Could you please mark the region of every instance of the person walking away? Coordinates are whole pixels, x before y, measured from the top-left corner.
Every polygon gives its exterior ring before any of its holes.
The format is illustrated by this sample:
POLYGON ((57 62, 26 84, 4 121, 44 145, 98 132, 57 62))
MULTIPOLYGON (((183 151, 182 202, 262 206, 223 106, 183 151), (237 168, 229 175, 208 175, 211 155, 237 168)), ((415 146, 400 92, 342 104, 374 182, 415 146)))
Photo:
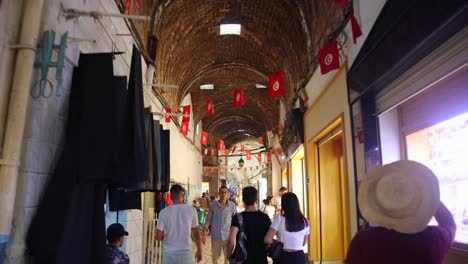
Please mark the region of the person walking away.
POLYGON ((161 210, 157 224, 156 239, 159 241, 163 241, 163 247, 162 251, 163 259, 163 264, 192 264, 194 261, 192 250, 193 249, 191 235, 193 236, 196 244, 196 261, 199 262, 202 260, 202 255, 201 240, 197 213, 194 207, 184 203, 185 197, 185 191, 182 186, 175 184, 170 188, 170 194, 173 205, 162 210, 161 210))
POLYGON ((128 255, 124 252, 119 249, 123 244, 124 240, 124 236, 128 236, 129 234, 120 223, 115 223, 110 225, 107 229, 106 236, 108 243, 106 247, 106 264, 129 264, 130 262, 128 255))
POLYGON ((283 249, 279 256, 274 261, 275 264, 282 264, 287 263, 302 264, 306 264, 306 257, 303 251, 303 248, 307 241, 310 231, 309 221, 304 216, 300 209, 298 198, 294 193, 286 193, 281 196, 281 204, 283 205, 281 215, 275 218, 264 239, 264 242, 269 245, 272 245, 274 236, 277 235, 278 241, 283 242, 283 249))
POLYGON ((276 198, 275 196, 276 215, 282 214, 281 213, 282 206, 281 202, 281 198, 283 194, 284 195, 288 191, 286 187, 285 188, 284 186, 279 189, 279 194, 276 198))
POLYGON ((404 160, 372 168, 359 185, 358 204, 362 214, 369 222, 378 225, 358 232, 350 243, 345 263, 350 264, 372 264, 376 263, 383 264, 442 264, 456 233, 456 225, 452 215, 439 198, 439 186, 437 177, 431 170, 422 164, 413 161, 404 160), (438 226, 427 226, 433 215, 438 223, 438 226))
POLYGON ((246 242, 247 260, 243 263, 250 264, 267 264, 266 248, 263 240, 271 224, 271 222, 268 216, 262 212, 257 210, 256 203, 258 200, 258 191, 253 187, 249 186, 242 189, 242 198, 245 207, 245 211, 238 213, 233 217, 227 247, 228 255, 230 256, 235 248, 239 237, 238 235, 240 227, 238 218, 241 213, 243 219, 243 229, 247 238, 246 242))
POLYGON ((273 196, 267 196, 267 198, 263 200, 264 206, 263 212, 269 216, 270 220, 273 220, 275 213, 276 209, 274 205, 273 204, 273 196))
POLYGON ((224 263, 227 264, 228 263, 227 250, 227 243, 230 231, 231 224, 232 218, 237 212, 236 205, 232 202, 228 200, 228 190, 226 186, 221 186, 219 189, 219 200, 212 203, 210 207, 208 215, 206 219, 204 230, 202 237, 202 242, 205 243, 206 241, 206 235, 211 225, 211 241, 212 263, 214 264, 218 263, 222 252, 224 256, 224 263))

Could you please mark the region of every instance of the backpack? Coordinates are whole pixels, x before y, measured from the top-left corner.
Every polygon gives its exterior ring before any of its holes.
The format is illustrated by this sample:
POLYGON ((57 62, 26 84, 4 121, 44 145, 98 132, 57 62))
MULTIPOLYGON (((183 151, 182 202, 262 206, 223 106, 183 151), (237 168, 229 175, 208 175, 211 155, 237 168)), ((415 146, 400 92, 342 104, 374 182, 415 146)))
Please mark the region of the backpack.
POLYGON ((237 213, 236 216, 238 218, 239 224, 239 229, 238 238, 236 242, 236 246, 233 253, 230 258, 229 261, 230 264, 237 264, 244 263, 247 259, 247 254, 246 243, 247 239, 244 228, 243 218, 242 213, 237 213))

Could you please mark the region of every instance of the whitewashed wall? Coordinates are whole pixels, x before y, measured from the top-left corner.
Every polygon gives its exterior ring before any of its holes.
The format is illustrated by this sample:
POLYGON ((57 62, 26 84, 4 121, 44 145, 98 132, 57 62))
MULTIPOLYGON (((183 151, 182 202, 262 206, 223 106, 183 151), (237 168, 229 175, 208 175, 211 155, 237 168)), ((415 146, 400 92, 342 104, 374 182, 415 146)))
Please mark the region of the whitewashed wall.
MULTIPOLYGON (((67 21, 63 18, 57 19, 61 2, 67 8, 72 8, 113 13, 119 12, 113 0, 46 0, 41 23, 41 32, 53 29, 56 33, 56 44, 64 32, 68 31, 70 37, 94 39, 95 42, 69 42, 66 51, 66 61, 63 73, 63 94, 60 98, 53 96, 49 98, 30 99, 22 151, 22 157, 13 224, 12 236, 7 253, 6 263, 26 263, 25 253, 25 236, 31 219, 38 205, 39 198, 45 181, 50 175, 63 148, 64 132, 67 116, 69 95, 73 68, 78 62, 79 53, 111 52, 113 40, 118 50, 126 53, 118 56, 114 62, 114 74, 119 75, 128 75, 131 58, 131 51, 134 39, 130 36, 116 36, 116 33, 129 34, 127 26, 122 19, 101 18, 102 25, 91 18, 81 18, 77 21, 67 21)), ((4 62, 8 55, 5 51, 5 44, 15 44, 15 35, 17 30, 14 26, 18 23, 16 19, 20 17, 22 1, 14 0, 3 0, 0 10, 0 22, 2 33, 0 39, 2 45, 0 51, 0 61, 4 62)), ((142 244, 142 213, 138 210, 130 210, 127 217, 128 222, 123 223, 131 235, 127 240, 126 249, 133 264, 141 262, 142 244)), ((51 69, 48 76, 55 86, 55 70, 51 69)), ((0 84, 4 84, 5 76, 2 76, 0 84)), ((36 70, 34 81, 39 77, 36 70)), ((4 85, 0 89, 5 89, 4 85)))

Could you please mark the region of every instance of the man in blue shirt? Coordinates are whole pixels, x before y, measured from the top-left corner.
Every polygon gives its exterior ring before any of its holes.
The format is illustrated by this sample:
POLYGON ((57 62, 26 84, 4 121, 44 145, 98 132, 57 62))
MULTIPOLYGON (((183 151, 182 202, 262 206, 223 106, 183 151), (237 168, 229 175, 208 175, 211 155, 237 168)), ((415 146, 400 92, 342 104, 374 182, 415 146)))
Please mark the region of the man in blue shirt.
POLYGON ((115 223, 110 225, 107 229, 107 235, 106 233, 107 239, 109 244, 107 244, 106 249, 106 264, 129 264, 129 259, 128 255, 120 250, 119 249, 123 244, 124 240, 124 236, 128 236, 129 235, 122 225, 118 223, 115 223))
POLYGON ((222 186, 219 190, 219 201, 216 201, 211 204, 208 215, 206 219, 205 225, 205 229, 203 233, 202 242, 205 243, 206 241, 206 234, 210 225, 211 225, 211 242, 212 258, 213 264, 217 263, 221 256, 222 251, 224 255, 224 263, 227 264, 228 263, 227 252, 227 242, 229 235, 232 218, 237 212, 236 206, 233 202, 228 200, 228 190, 226 186, 222 186))

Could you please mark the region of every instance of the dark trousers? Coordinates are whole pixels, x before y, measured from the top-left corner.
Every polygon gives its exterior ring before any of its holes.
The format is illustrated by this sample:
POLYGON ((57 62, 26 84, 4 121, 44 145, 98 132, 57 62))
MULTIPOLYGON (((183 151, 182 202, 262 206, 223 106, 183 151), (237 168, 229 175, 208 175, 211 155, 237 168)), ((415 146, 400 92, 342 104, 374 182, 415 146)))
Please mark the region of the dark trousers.
POLYGON ((306 258, 304 253, 301 249, 300 251, 293 252, 289 252, 283 251, 278 259, 274 260, 274 264, 303 264, 307 263, 306 260, 306 258))

